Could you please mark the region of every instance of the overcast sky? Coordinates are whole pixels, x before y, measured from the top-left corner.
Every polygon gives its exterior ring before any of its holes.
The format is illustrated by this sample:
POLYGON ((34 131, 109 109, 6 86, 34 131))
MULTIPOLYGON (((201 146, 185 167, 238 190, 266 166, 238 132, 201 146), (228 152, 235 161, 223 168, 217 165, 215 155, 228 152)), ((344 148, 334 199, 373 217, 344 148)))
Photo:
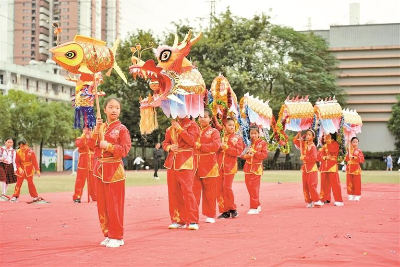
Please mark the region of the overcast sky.
POLYGON ((360 16, 359 20, 360 24, 369 24, 396 23, 400 23, 400 0, 360 0, 356 1, 338 0, 171 0, 167 1, 163 0, 121 0, 121 37, 124 39, 129 31, 136 32, 137 29, 152 30, 153 33, 160 36, 164 32, 169 32, 175 30, 171 25, 171 21, 176 21, 188 19, 192 23, 200 24, 203 20, 202 26, 206 27, 209 23, 212 1, 215 6, 215 13, 218 14, 225 12, 228 6, 234 15, 247 18, 251 18, 256 14, 266 13, 271 17, 273 23, 292 27, 296 30, 306 30, 310 28, 314 30, 319 29, 329 29, 329 25, 349 25, 349 8, 351 3, 360 3, 360 16))

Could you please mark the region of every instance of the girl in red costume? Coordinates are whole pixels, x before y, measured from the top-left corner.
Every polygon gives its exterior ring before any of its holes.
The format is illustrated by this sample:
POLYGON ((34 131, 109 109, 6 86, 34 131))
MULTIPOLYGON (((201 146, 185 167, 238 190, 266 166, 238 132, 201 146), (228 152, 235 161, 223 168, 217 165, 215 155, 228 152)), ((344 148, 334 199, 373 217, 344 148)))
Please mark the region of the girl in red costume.
POLYGON ((124 245, 123 235, 125 188, 125 173, 122 158, 127 156, 131 147, 131 139, 128 129, 118 120, 121 109, 121 104, 119 100, 115 98, 108 98, 104 104, 104 112, 107 118, 107 122, 103 123, 102 119, 98 117, 92 137, 89 141, 89 145, 94 151, 95 162, 93 170, 94 177, 97 177, 97 201, 98 213, 101 229, 106 238, 99 244, 108 247, 118 247, 124 245))
POLYGON ((33 177, 36 172, 40 178, 40 171, 36 157, 36 156, 33 150, 29 148, 28 144, 25 140, 21 140, 18 142, 19 148, 16 153, 16 164, 17 170, 16 174, 17 178, 17 182, 15 188, 14 193, 12 197, 11 202, 17 202, 20 194, 20 189, 25 178, 28 183, 28 187, 31 197, 33 197, 33 202, 37 202, 43 199, 38 196, 36 188, 33 182, 33 177))
POLYGON ((217 180, 219 176, 219 168, 217 158, 217 152, 221 146, 221 140, 219 131, 214 128, 212 128, 210 124, 212 117, 211 111, 205 108, 203 117, 199 117, 200 131, 200 135, 196 143, 196 155, 197 167, 194 179, 193 190, 198 206, 200 206, 200 200, 202 196, 202 213, 207 217, 205 221, 207 223, 215 223, 216 209, 216 194, 217 180))
POLYGON ((339 153, 339 146, 338 142, 332 139, 332 135, 328 133, 324 135, 323 140, 323 146, 319 149, 318 154, 318 161, 321 163, 319 168, 321 175, 321 193, 322 201, 327 204, 331 202, 331 189, 335 200, 334 205, 337 206, 344 206, 341 191, 340 180, 338 172, 338 168, 337 157, 339 153))
POLYGON ((359 140, 356 136, 351 139, 351 145, 345 159, 347 163, 347 175, 346 173, 347 187, 348 199, 351 201, 359 201, 361 197, 361 170, 360 163, 364 163, 364 156, 362 152, 358 147, 359 140))
POLYGON ((193 191, 193 185, 196 166, 194 151, 196 145, 196 141, 199 137, 199 126, 193 121, 187 117, 183 118, 177 118, 177 120, 172 120, 171 127, 167 128, 164 140, 162 146, 164 150, 169 152, 164 165, 167 169, 167 181, 168 189, 169 211, 172 224, 169 225, 168 229, 184 229, 188 225, 188 230, 198 230, 199 211, 193 191))
POLYGON ((245 174, 245 180, 246 186, 250 196, 250 208, 247 214, 257 214, 261 211, 261 207, 259 199, 259 194, 261 177, 263 173, 263 161, 268 155, 267 143, 263 140, 259 138, 259 129, 257 125, 252 125, 249 129, 250 133, 251 145, 245 154, 240 157, 246 160, 243 170, 245 174))
POLYGON ((235 122, 232 118, 228 118, 224 126, 225 130, 224 135, 222 142, 221 148, 218 155, 218 161, 220 165, 220 173, 217 190, 219 189, 217 193, 217 199, 220 213, 222 214, 217 218, 222 219, 231 217, 234 218, 238 216, 236 203, 235 205, 234 200, 234 196, 233 192, 232 187, 233 180, 238 168, 237 159, 240 156, 244 149, 244 145, 243 140, 240 136, 235 134, 235 122))
POLYGON ((97 197, 96 196, 96 187, 97 179, 93 175, 93 151, 89 148, 88 143, 91 137, 91 131, 88 127, 83 129, 83 134, 79 137, 75 139, 75 144, 78 149, 79 155, 78 165, 77 170, 77 174, 75 186, 75 191, 73 197, 73 201, 76 203, 81 203, 81 199, 83 192, 83 190, 86 180, 88 185, 89 190, 89 194, 92 200, 96 201, 97 197))
POLYGON ((294 144, 301 149, 301 155, 300 160, 302 160, 303 164, 301 168, 302 172, 303 193, 304 195, 305 201, 307 204, 306 208, 311 208, 315 205, 316 206, 322 206, 324 203, 320 200, 319 195, 317 191, 318 179, 318 170, 316 162, 317 160, 317 149, 314 143, 315 134, 313 130, 309 129, 306 133, 305 138, 305 142, 302 140, 298 140, 301 135, 301 131, 296 135, 293 140, 294 144))

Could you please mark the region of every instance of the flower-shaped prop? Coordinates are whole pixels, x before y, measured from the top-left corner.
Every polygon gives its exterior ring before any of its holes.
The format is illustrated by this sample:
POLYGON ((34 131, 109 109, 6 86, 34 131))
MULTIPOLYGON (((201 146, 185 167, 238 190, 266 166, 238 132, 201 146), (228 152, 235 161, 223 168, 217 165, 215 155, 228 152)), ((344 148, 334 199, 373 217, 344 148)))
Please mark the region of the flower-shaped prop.
MULTIPOLYGON (((73 42, 69 42, 55 47, 49 50, 53 55, 53 60, 66 70, 71 73, 80 75, 79 78, 67 78, 67 80, 76 82, 75 93, 75 119, 74 128, 85 128, 83 127, 93 128, 96 122, 96 117, 101 117, 98 96, 104 95, 104 92, 98 92, 97 87, 102 81, 101 71, 108 70, 106 75, 110 75, 112 69, 115 69, 122 79, 127 82, 125 77, 115 60, 116 51, 119 43, 118 38, 111 49, 106 46, 106 42, 96 39, 79 35, 76 35, 73 42), (94 114, 94 99, 96 100, 97 110, 96 116, 94 114), (83 119, 83 125, 80 123, 83 119)), ((58 32, 62 32, 59 28, 58 32)))
POLYGON ((158 60, 157 66, 153 60, 147 60, 145 63, 141 58, 142 49, 139 43, 132 50, 133 54, 131 60, 130 72, 136 80, 137 77, 149 80, 149 85, 153 92, 153 95, 149 94, 146 98, 140 100, 140 113, 141 117, 140 124, 140 129, 142 134, 148 134, 155 130, 158 126, 155 108, 161 107, 165 115, 173 118, 191 116, 195 118, 204 115, 204 95, 206 91, 205 84, 201 74, 193 64, 186 58, 190 52, 191 46, 197 42, 201 37, 202 33, 200 33, 192 39, 192 31, 190 30, 181 43, 178 43, 178 38, 176 35, 173 46, 162 45, 153 50, 158 60))
POLYGON ((226 121, 228 117, 234 119, 236 124, 236 129, 238 129, 237 118, 238 120, 238 107, 237 98, 235 93, 231 87, 228 79, 221 74, 220 74, 212 82, 209 94, 206 94, 205 102, 209 108, 213 113, 213 122, 215 126, 219 131, 223 131, 223 125, 226 121))

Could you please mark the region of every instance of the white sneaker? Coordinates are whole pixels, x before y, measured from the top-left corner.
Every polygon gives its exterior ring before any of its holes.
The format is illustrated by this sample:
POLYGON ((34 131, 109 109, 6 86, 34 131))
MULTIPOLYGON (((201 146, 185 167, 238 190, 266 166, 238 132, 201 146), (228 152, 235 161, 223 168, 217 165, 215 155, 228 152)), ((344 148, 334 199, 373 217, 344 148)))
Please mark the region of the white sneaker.
POLYGON ((334 206, 344 206, 344 203, 342 202, 334 202, 334 206))
POLYGON ((190 223, 188 227, 189 230, 198 230, 199 229, 199 225, 196 223, 190 223))
POLYGON ((18 198, 16 197, 12 197, 10 201, 15 203, 18 202, 18 198))
POLYGON ((179 224, 175 222, 171 224, 167 227, 170 229, 182 229, 186 228, 186 224, 179 224))
POLYGON ((216 222, 214 218, 208 217, 207 217, 205 221, 205 223, 215 223, 216 222))
POLYGON ((306 208, 313 208, 313 203, 308 203, 306 206, 306 208))
POLYGON ((259 214, 259 210, 257 209, 251 209, 246 213, 251 215, 255 214, 259 214))
POLYGON ((314 202, 315 207, 316 206, 322 206, 325 204, 320 200, 316 202, 314 202))
POLYGON ((107 237, 99 244, 102 246, 106 246, 109 241, 111 240, 109 239, 111 238, 107 237))
POLYGON ((124 245, 124 242, 122 238, 121 240, 115 239, 109 239, 108 244, 107 242, 106 247, 116 248, 124 245))
POLYGON ((353 201, 354 201, 354 197, 356 196, 353 195, 348 195, 348 200, 353 201))
POLYGON ((154 177, 154 179, 159 180, 159 177, 154 177))
POLYGON ((354 196, 354 199, 352 200, 356 201, 360 201, 361 196, 354 196))
POLYGON ((257 208, 258 212, 261 212, 261 207, 260 204, 257 208))

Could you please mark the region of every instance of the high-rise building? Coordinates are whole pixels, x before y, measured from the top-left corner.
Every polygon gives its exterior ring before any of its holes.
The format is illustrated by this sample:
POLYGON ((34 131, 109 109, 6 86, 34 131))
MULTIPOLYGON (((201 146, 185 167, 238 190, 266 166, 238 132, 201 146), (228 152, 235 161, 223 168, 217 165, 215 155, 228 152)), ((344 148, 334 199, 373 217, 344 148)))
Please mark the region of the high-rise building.
POLYGON ((119 23, 120 7, 119 0, 12 0, 8 0, 8 6, 13 6, 14 8, 8 12, 8 23, 11 17, 13 32, 13 38, 7 40, 13 40, 13 59, 12 63, 19 65, 27 65, 32 60, 46 62, 51 56, 48 48, 55 46, 56 37, 53 32, 53 23, 60 23, 62 30, 60 37, 60 43, 68 42, 73 40, 74 36, 78 34, 93 37, 105 41, 111 45, 119 35, 119 23), (10 12, 13 12, 13 16, 10 16, 10 12))

